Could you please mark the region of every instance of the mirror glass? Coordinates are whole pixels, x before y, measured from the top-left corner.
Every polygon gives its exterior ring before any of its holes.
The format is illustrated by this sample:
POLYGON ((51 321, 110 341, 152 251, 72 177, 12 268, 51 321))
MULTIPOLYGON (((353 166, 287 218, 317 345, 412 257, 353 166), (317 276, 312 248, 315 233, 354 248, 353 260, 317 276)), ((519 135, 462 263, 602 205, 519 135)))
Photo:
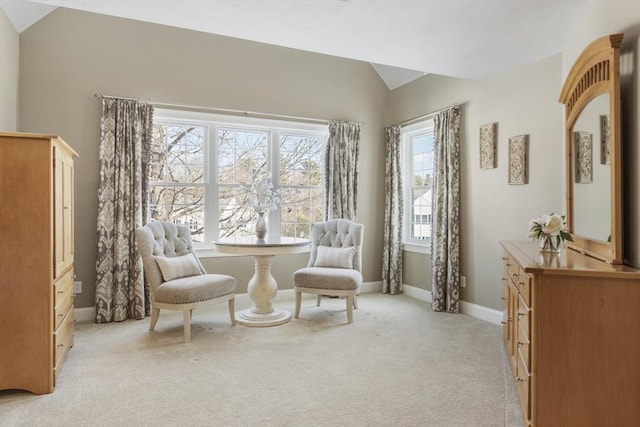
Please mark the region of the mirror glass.
POLYGON ((602 94, 592 99, 580 113, 574 125, 571 133, 573 141, 572 172, 572 179, 574 203, 573 208, 573 233, 582 236, 605 242, 610 241, 611 231, 611 169, 609 119, 609 110, 610 106, 608 94, 602 94))

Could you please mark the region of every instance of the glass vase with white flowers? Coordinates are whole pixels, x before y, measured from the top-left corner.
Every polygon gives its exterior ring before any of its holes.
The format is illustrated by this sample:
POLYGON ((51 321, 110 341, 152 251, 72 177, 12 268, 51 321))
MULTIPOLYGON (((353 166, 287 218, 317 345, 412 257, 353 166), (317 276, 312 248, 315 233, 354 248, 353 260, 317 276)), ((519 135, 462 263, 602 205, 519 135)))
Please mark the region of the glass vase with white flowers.
POLYGON ((564 240, 573 241, 572 237, 567 231, 567 226, 565 221, 565 217, 554 213, 549 214, 544 214, 537 218, 532 219, 529 223, 529 230, 528 237, 534 240, 538 240, 539 244, 540 250, 559 253, 563 244, 564 240))
POLYGON ((245 202, 256 212, 258 216, 255 227, 255 234, 258 239, 264 239, 268 231, 267 225, 264 215, 277 208, 281 201, 279 190, 274 188, 269 178, 255 179, 250 185, 243 184, 238 188, 239 193, 244 195, 245 202))

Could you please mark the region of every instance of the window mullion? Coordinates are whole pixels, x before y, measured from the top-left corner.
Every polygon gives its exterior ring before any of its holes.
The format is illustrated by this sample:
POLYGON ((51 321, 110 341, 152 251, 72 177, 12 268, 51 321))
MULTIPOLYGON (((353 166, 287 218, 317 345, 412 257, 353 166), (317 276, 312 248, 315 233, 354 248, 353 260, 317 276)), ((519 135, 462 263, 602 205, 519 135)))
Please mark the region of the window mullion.
POLYGON ((219 238, 219 229, 218 225, 219 213, 219 184, 218 179, 219 175, 218 166, 218 146, 219 144, 217 132, 217 128, 214 123, 207 126, 208 130, 208 136, 206 145, 207 153, 207 162, 206 169, 207 177, 205 190, 206 194, 205 217, 205 240, 207 244, 219 238))
MULTIPOLYGON (((269 168, 271 175, 271 180, 275 188, 282 194, 282 188, 280 180, 280 131, 275 130, 269 133, 270 140, 269 143, 268 155, 269 168)), ((281 202, 274 211, 269 213, 268 222, 269 220, 269 232, 272 236, 277 238, 281 236, 281 202)))

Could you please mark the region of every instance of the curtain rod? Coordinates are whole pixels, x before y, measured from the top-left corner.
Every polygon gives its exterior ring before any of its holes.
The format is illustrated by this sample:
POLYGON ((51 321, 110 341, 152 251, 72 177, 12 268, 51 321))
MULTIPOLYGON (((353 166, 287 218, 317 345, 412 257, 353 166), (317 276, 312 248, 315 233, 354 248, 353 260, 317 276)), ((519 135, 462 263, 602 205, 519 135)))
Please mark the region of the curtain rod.
POLYGON ((329 124, 329 120, 308 117, 256 112, 241 110, 213 107, 197 105, 171 103, 161 102, 135 98, 106 95, 99 93, 95 93, 95 98, 114 98, 147 102, 158 108, 173 108, 187 110, 203 111, 207 112, 236 115, 251 116, 258 118, 268 118, 304 122, 318 124, 329 124))
POLYGON ((400 122, 399 125, 401 127, 406 126, 413 123, 430 118, 435 115, 450 108, 457 108, 462 104, 456 103, 455 102, 452 106, 443 108, 432 112, 430 113, 425 114, 400 122))

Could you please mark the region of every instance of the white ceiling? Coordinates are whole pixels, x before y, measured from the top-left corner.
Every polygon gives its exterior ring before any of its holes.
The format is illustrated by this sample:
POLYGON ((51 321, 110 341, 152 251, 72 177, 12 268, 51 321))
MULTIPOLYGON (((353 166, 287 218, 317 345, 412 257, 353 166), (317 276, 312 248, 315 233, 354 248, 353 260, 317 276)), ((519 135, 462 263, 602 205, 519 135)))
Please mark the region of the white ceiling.
POLYGON ((184 28, 370 62, 391 89, 426 74, 433 73, 462 78, 480 79, 508 69, 513 69, 561 52, 573 22, 581 18, 589 0, 183 0, 0 0, 0 5, 19 33, 57 7, 64 7, 184 28))

